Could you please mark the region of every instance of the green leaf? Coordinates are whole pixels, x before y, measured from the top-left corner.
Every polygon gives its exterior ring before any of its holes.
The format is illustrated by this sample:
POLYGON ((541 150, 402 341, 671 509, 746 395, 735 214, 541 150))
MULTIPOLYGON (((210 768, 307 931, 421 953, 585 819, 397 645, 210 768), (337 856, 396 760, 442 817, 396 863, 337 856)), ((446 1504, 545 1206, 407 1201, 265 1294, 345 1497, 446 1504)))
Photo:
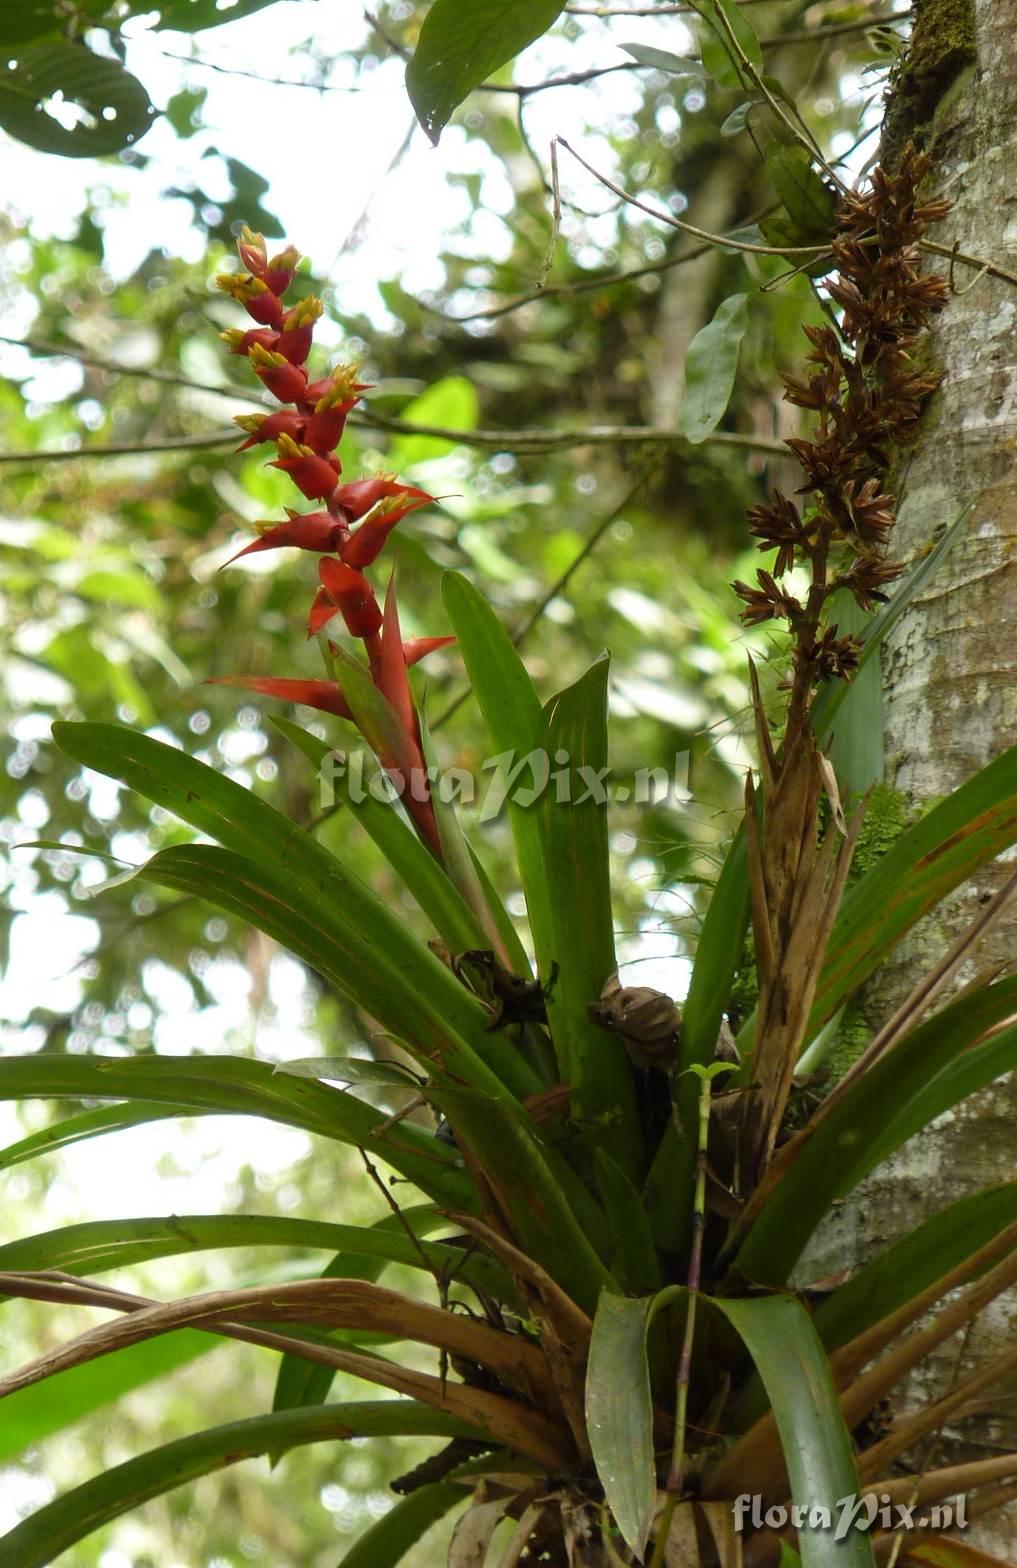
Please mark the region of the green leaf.
POLYGON ((313 902, 303 899, 289 874, 211 845, 175 846, 156 855, 138 875, 163 887, 201 897, 219 908, 250 922, 305 962, 404 1044, 433 1076, 452 1073, 497 1098, 509 1092, 523 1098, 540 1086, 534 1073, 506 1036, 485 1030, 486 1013, 455 976, 384 907, 354 900, 342 911, 333 900, 313 902), (380 926, 370 917, 384 909, 380 926))
POLYGON ((909 1231, 853 1275, 815 1308, 813 1321, 827 1350, 834 1350, 894 1312, 985 1245, 1017 1219, 1017 1181, 965 1196, 909 1231))
MULTIPOLYGON (((330 776, 337 797, 376 844, 391 868, 400 878, 453 953, 485 945, 478 922, 447 875, 416 834, 394 803, 378 799, 371 790, 354 788, 348 768, 335 769, 330 776)), ((303 753, 317 770, 333 752, 332 746, 288 720, 273 717, 272 725, 303 753)), ((327 826, 331 840, 345 831, 345 824, 332 822, 327 826)))
POLYGON ((0 1150, 0 1171, 32 1158, 64 1149, 80 1141, 156 1120, 199 1114, 185 1105, 142 1103, 119 1104, 88 1111, 62 1120, 0 1150))
POLYGON ((434 146, 453 112, 471 90, 548 30, 563 9, 564 0, 472 0, 468 7, 457 0, 435 0, 425 18, 415 51, 406 69, 406 88, 419 121, 434 146))
POLYGON ((591 1194, 565 1158, 530 1119, 513 1114, 505 1104, 471 1090, 444 1083, 432 1091, 431 1097, 451 1122, 458 1137, 473 1152, 511 1216, 516 1242, 545 1268, 585 1312, 592 1314, 600 1289, 613 1280, 597 1251, 605 1241, 605 1218, 591 1194))
POLYGON ((714 431, 726 412, 735 383, 741 343, 748 326, 747 295, 740 292, 725 299, 718 308, 711 322, 698 331, 689 345, 685 363, 685 390, 681 414, 682 434, 693 444, 702 443, 714 431))
MULTIPOLYGON (((845 1197, 873 1166, 876 1157, 885 1158, 916 1127, 907 1118, 929 1084, 988 1031, 1011 1016, 1017 1005, 1017 978, 1011 978, 965 996, 911 1032, 866 1071, 816 1123, 777 1182, 746 1237, 735 1262, 745 1276, 758 1283, 776 1285, 785 1280, 809 1238, 835 1198, 845 1197)), ((1017 1026, 999 1034, 1000 1048, 1012 1064, 1017 1026)), ((1002 1068, 999 1055, 989 1060, 988 1070, 994 1077, 1002 1068)), ((944 1108, 941 1098, 925 1105, 934 1115, 944 1108)))
MULTIPOLYGON (((480 877, 476 858, 471 851, 452 800, 445 797, 442 771, 425 716, 422 712, 419 721, 422 753, 431 783, 431 798, 447 875, 473 915, 479 939, 469 946, 493 949, 508 969, 515 967, 518 944, 507 947, 502 943, 501 926, 488 899, 493 890, 488 882, 486 891, 480 877)), ((527 962, 518 973, 529 976, 530 970, 527 962)), ((501 905, 495 894, 492 902, 501 905)))
POLYGON ((412 1089, 419 1088, 421 1080, 399 1062, 368 1058, 331 1057, 311 1057, 286 1061, 278 1064, 275 1072, 348 1085, 352 1084, 387 1085, 412 1089))
POLYGON ((257 12, 275 2, 273 0, 215 0, 160 0, 155 8, 161 13, 157 28, 186 32, 196 32, 237 20, 257 12))
POLYGON ((669 51, 638 43, 622 43, 617 46, 639 64, 663 71, 669 74, 684 76, 693 75, 702 76, 702 64, 698 59, 677 55, 669 51))
MULTIPOLYGON (((829 746, 825 748, 833 767, 842 798, 845 802, 861 796, 884 775, 884 724, 881 668, 878 661, 868 661, 847 685, 829 746)), ((836 625, 841 635, 849 634, 857 636, 869 628, 873 620, 871 613, 861 610, 848 590, 840 589, 832 596, 829 608, 829 621, 836 625)))
POLYGON ((699 0, 696 8, 707 23, 702 39, 702 64, 720 87, 733 88, 747 84, 743 68, 728 32, 729 27, 742 53, 759 74, 763 71, 763 58, 758 39, 742 8, 733 0, 699 0))
POLYGON ((746 129, 751 112, 755 104, 755 100, 748 100, 737 107, 727 117, 721 125, 720 132, 722 136, 729 137, 737 135, 746 129))
POLYGON ((147 131, 156 113, 142 84, 116 61, 97 56, 82 44, 61 40, 20 47, 17 56, 0 59, 0 127, 15 138, 40 151, 71 157, 97 157, 113 154, 136 143, 147 131), (54 117, 48 106, 58 93, 77 120, 70 128, 54 117))
POLYGON ((516 1083, 524 1095, 539 1087, 535 1076, 504 1039, 485 1032, 485 1011, 437 958, 407 928, 402 919, 310 836, 247 790, 176 749, 114 725, 56 723, 52 730, 58 745, 76 761, 119 779, 243 859, 223 859, 207 847, 164 851, 145 867, 146 878, 205 896, 269 930, 279 941, 298 943, 302 955, 343 992, 416 1051, 459 1067, 468 1082, 477 1076, 491 1093, 504 1092, 480 1057, 498 1062, 506 1084, 516 1083), (216 880, 229 869, 229 884, 216 880))
MULTIPOLYGON (((226 1465, 320 1441, 341 1441, 356 1437, 415 1435, 483 1439, 483 1433, 459 1420, 405 1399, 330 1405, 269 1414, 234 1422, 177 1440, 106 1471, 41 1508, 0 1539, 0 1556, 6 1568, 42 1568, 106 1523, 150 1500, 226 1465)), ((152 1355, 153 1345, 137 1346, 152 1355)))
POLYGON ((469 1499, 470 1489, 452 1479, 422 1487, 403 1498, 387 1513, 368 1528, 343 1557, 338 1568, 394 1568, 430 1527, 456 1507, 469 1499))
POLYGON ((38 1098, 123 1099, 165 1103, 194 1112, 260 1116, 344 1143, 365 1147, 445 1206, 472 1209, 476 1201, 469 1178, 458 1166, 458 1157, 424 1130, 404 1122, 387 1126, 384 1114, 333 1087, 276 1074, 271 1064, 225 1056, 157 1058, 35 1055, 0 1057, 0 1100, 38 1098))
MULTIPOLYGON (((725 1316, 743 1340, 763 1381, 775 1418, 791 1484, 791 1495, 808 1519, 810 1509, 826 1508, 836 1520, 838 1500, 859 1492, 859 1482, 850 1435, 845 1426, 823 1347, 806 1309, 791 1296, 772 1296, 741 1300, 711 1297, 709 1303, 725 1316)), ((876 1568, 871 1539, 854 1529, 842 1540, 836 1540, 834 1531, 804 1522, 797 1531, 802 1568, 876 1568)))
MULTIPOLYGON (((477 390, 472 381, 461 375, 449 375, 438 380, 400 410, 400 420, 410 424, 439 427, 451 431, 470 432, 477 427, 479 412, 477 390)), ((444 456, 455 449, 457 444, 454 438, 411 433, 398 435, 390 444, 388 462, 400 474, 420 463, 444 456)))
POLYGON ((127 1394, 223 1346, 224 1342, 209 1334, 190 1329, 175 1331, 129 1347, 99 1359, 60 1372, 4 1397, 0 1430, 0 1465, 7 1462, 33 1446, 127 1394))
POLYGON ((536 750, 556 765, 552 782, 543 790, 537 807, 543 843, 543 875, 551 927, 550 972, 546 973, 547 1015, 562 1078, 572 1086, 572 1116, 609 1145, 616 1160, 635 1179, 641 1172, 643 1156, 631 1066, 621 1041, 591 1020, 590 1011, 616 967, 610 881, 606 789, 608 766, 608 657, 604 654, 578 681, 552 698, 545 708, 536 750))
POLYGON ((586 1381, 586 1419, 592 1455, 612 1515, 625 1542, 641 1561, 648 1540, 656 1497, 652 1404, 646 1344, 647 1333, 661 1296, 633 1299, 604 1290, 600 1296, 593 1325, 586 1381))
POLYGON ((1007 750, 909 828, 871 870, 849 889, 837 916, 809 1025, 808 1038, 814 1036, 830 1016, 868 979, 894 945, 926 913, 980 867, 1017 841, 1017 746, 1007 750))
POLYGON ((799 146, 783 145, 773 150, 766 158, 766 171, 800 238, 797 243, 808 243, 812 240, 825 241, 832 236, 835 225, 837 201, 836 195, 815 170, 807 152, 799 146))
MULTIPOLYGON (((443 601, 464 658, 470 682, 497 757, 508 759, 509 773, 536 749, 542 718, 541 704, 529 675, 501 623, 477 589, 458 573, 447 573, 442 580, 443 601)), ((507 787, 507 805, 540 978, 546 986, 551 974, 552 921, 551 900, 544 868, 544 847, 538 813, 521 804, 520 791, 530 791, 534 781, 531 771, 525 768, 507 787)))
MULTIPOLYGON (((426 1242, 415 1243, 393 1215, 370 1227, 319 1222, 286 1216, 230 1215, 175 1216, 83 1222, 17 1240, 0 1247, 0 1271, 59 1270, 71 1273, 98 1273, 163 1257, 234 1248, 272 1246, 341 1252, 362 1264, 370 1258, 377 1271, 392 1263, 415 1269, 433 1270, 501 1296, 508 1282, 503 1270, 481 1254, 466 1254, 461 1248, 426 1242)), ((430 1204, 403 1211, 415 1217, 408 1227, 421 1234, 449 1225, 430 1204)), ((356 1273, 347 1277, 377 1277, 356 1273)))
POLYGON ((611 1269, 623 1288, 634 1295, 657 1291, 661 1284, 659 1263, 645 1207, 636 1188, 603 1146, 594 1150, 594 1172, 598 1190, 606 1213, 612 1245, 611 1269))

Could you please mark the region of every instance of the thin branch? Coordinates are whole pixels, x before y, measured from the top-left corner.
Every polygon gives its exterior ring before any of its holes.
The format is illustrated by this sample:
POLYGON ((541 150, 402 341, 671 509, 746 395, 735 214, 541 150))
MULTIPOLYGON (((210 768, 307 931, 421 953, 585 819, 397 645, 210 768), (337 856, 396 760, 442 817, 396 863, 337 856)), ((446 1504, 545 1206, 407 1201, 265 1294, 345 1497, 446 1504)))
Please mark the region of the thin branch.
POLYGON ((178 53, 160 48, 159 53, 165 58, 225 75, 245 78, 266 85, 312 90, 317 93, 336 93, 359 94, 371 90, 363 87, 289 79, 267 76, 237 67, 226 66, 202 57, 178 53))
MULTIPOLYGON (((672 428, 644 426, 596 426, 575 430, 534 429, 465 431, 435 425, 411 423, 392 418, 366 414, 349 420, 351 425, 409 435, 423 435, 474 448, 514 452, 525 455, 562 451, 588 446, 663 445, 688 445, 686 438, 672 428)), ((23 450, 0 454, 0 464, 55 462, 151 453, 210 449, 237 441, 237 430, 155 441, 111 444, 67 450, 55 449, 23 450)), ((778 456, 788 455, 784 443, 771 439, 733 432, 713 432, 704 443, 778 456)))
POLYGON ((828 245, 797 247, 778 247, 755 244, 712 233, 682 220, 633 196, 622 187, 596 169, 562 137, 558 135, 557 142, 600 183, 626 203, 637 208, 653 218, 684 233, 688 233, 718 248, 760 255, 785 257, 795 255, 818 257, 830 250, 828 245))
POLYGON ((265 407, 275 407, 275 401, 266 395, 230 385, 219 385, 200 382, 162 369, 132 366, 72 347, 34 338, 19 338, 0 334, 0 342, 25 349, 34 354, 51 357, 63 357, 114 374, 137 378, 230 398, 235 398, 265 407))

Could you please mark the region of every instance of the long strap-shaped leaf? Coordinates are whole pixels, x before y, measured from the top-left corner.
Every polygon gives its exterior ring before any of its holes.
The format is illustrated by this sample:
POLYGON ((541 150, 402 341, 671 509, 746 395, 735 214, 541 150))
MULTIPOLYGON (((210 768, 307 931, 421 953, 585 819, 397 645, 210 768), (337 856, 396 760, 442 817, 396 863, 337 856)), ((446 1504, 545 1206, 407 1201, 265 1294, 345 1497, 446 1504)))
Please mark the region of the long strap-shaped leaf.
MULTIPOLYGON (((762 1379, 771 1404, 788 1473, 792 1500, 801 1506, 805 1517, 824 1507, 837 1521, 839 1500, 856 1495, 860 1487, 850 1436, 844 1423, 823 1347, 804 1307, 790 1295, 747 1299, 711 1298, 711 1304, 726 1317, 743 1340, 762 1379)), ((870 1537, 853 1530, 841 1541, 831 1529, 802 1523, 797 1535, 802 1568, 876 1568, 870 1537)), ((729 1456, 704 1477, 704 1495, 716 1498, 757 1489, 729 1456)))
POLYGON ((22 1238, 0 1247, 0 1271, 54 1269, 75 1273, 97 1273, 162 1257, 235 1247, 282 1246, 289 1248, 324 1249, 374 1263, 379 1270, 389 1263, 429 1270, 451 1281, 461 1280, 498 1297, 509 1281, 500 1265, 478 1253, 416 1238, 428 1228, 450 1228, 440 1214, 429 1205, 403 1211, 399 1222, 391 1214, 374 1227, 336 1224, 275 1215, 188 1215, 84 1222, 22 1238))
POLYGON ((404 1121, 390 1126, 382 1113, 338 1089, 311 1080, 275 1073, 270 1064, 223 1056, 161 1058, 157 1057, 48 1056, 36 1055, 0 1058, 0 1100, 37 1098, 118 1099, 164 1102, 190 1110, 258 1116, 371 1150, 437 1202, 477 1212, 478 1201, 466 1172, 459 1169, 456 1155, 423 1130, 404 1121))
POLYGON ((172 1442, 108 1470, 48 1503, 0 1539, 0 1559, 6 1568, 43 1568, 101 1526, 143 1504, 203 1475, 239 1461, 322 1441, 343 1441, 362 1436, 423 1436, 483 1438, 483 1432, 463 1420, 408 1399, 345 1403, 260 1416, 223 1425, 172 1442))
POLYGON ((616 966, 609 860, 607 804, 603 794, 608 765, 607 709, 609 659, 604 654, 572 685, 555 695, 546 706, 537 739, 538 750, 556 766, 553 785, 544 790, 538 805, 544 852, 544 881, 550 896, 551 959, 558 967, 557 976, 547 975, 547 1016, 561 1071, 572 1088, 572 1115, 599 1139, 609 1143, 614 1157, 632 1180, 643 1174, 643 1154, 631 1067, 620 1040, 591 1021, 590 1010, 616 966))
POLYGON ((448 1480, 422 1487, 403 1498, 380 1519, 371 1525, 343 1557, 338 1568, 394 1568, 432 1525, 470 1498, 469 1484, 448 1480))
MULTIPOLYGON (((484 945, 484 935, 477 920, 441 865, 430 853, 394 805, 367 788, 356 788, 345 768, 336 768, 331 775, 331 784, 343 806, 375 842, 390 867, 403 882, 453 953, 484 945)), ((316 769, 334 753, 333 748, 325 741, 285 719, 273 717, 272 724, 305 755, 316 769)))
MULTIPOLYGON (((553 1469, 567 1463, 572 1453, 569 1435, 534 1407, 501 1394, 416 1371, 364 1350, 335 1345, 317 1331, 317 1324, 336 1320, 389 1322, 389 1331, 398 1332, 397 1320, 405 1318, 410 1338, 419 1330, 426 1339, 453 1351, 456 1339, 469 1359, 492 1356, 510 1378, 519 1378, 527 1393, 540 1388, 544 1380, 540 1352, 523 1340, 508 1349, 476 1331, 485 1326, 471 1319, 469 1335, 462 1336, 457 1315, 401 1297, 385 1306, 382 1299, 398 1295, 360 1281, 312 1281, 196 1296, 165 1304, 44 1274, 0 1275, 0 1289, 34 1299, 85 1301, 125 1311, 126 1316, 95 1328, 0 1379, 0 1396, 46 1379, 50 1374, 182 1326, 194 1326, 271 1349, 298 1353, 375 1384, 451 1412, 480 1427, 498 1444, 508 1446, 553 1469), (298 1325, 287 1334, 237 1321, 238 1316, 298 1325), (333 1308, 315 1302, 315 1293, 326 1289, 344 1300, 333 1308), (362 1293, 373 1292, 373 1304, 365 1306, 362 1293), (534 1380, 519 1356, 532 1361, 534 1380), (424 1313, 452 1321, 439 1324, 433 1316, 425 1324, 424 1313), (351 1291, 359 1293, 360 1304, 350 1304, 351 1291)), ((499 1340, 510 1341, 514 1336, 498 1334, 499 1340)))
POLYGON ((366 917, 359 930, 355 921, 325 906, 316 914, 283 871, 210 844, 175 846, 154 856, 138 874, 162 886, 196 895, 222 909, 247 920, 287 947, 404 1043, 430 1072, 452 1075, 518 1107, 513 1095, 530 1093, 539 1083, 534 1073, 504 1034, 484 1031, 485 1012, 467 990, 414 938, 411 947, 383 947, 384 933, 372 930, 366 917))
POLYGON ((908 1035, 867 1071, 825 1117, 821 1108, 817 1121, 777 1154, 756 1212, 748 1211, 748 1232, 736 1256, 736 1266, 747 1277, 759 1283, 778 1284, 785 1280, 807 1241, 835 1198, 845 1196, 871 1168, 870 1145, 879 1139, 884 1155, 898 1144, 883 1133, 895 1123, 900 1141, 912 1130, 907 1117, 911 1105, 942 1072, 985 1033, 1017 1011, 1017 978, 1013 977, 966 996, 908 1035))
POLYGON ((810 1022, 810 1034, 815 1034, 840 1005, 868 979, 897 941, 927 912, 977 869, 1017 841, 1017 747, 1012 747, 975 775, 899 837, 895 845, 847 893, 835 923, 810 1022))
MULTIPOLYGON (((275 914, 273 934, 286 943, 288 922, 306 943, 316 926, 320 932, 316 946, 321 960, 331 956, 330 978, 384 1026, 428 1054, 439 1054, 448 1046, 460 1057, 459 1070, 470 1081, 469 1061, 459 1047, 468 1042, 497 1062, 505 1083, 524 1096, 540 1087, 535 1076, 501 1038, 484 1035, 485 1010, 398 917, 314 839, 252 793, 176 749, 115 725, 58 723, 53 730, 58 743, 74 760, 124 782, 260 870, 259 907, 268 918, 270 903, 284 901, 275 914)), ((206 866, 180 850, 179 870, 188 877, 187 891, 206 896, 213 890, 201 882, 206 866)), ((171 852, 156 858, 160 871, 171 852)))

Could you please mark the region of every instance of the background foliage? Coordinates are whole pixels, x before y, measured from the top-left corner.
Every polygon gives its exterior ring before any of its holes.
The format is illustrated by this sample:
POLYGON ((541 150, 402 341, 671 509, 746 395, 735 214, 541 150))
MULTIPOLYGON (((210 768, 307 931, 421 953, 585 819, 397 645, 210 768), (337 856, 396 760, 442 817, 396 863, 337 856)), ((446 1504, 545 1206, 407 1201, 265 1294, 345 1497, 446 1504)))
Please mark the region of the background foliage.
MULTIPOLYGON (((611 816, 620 915, 635 976, 682 988, 682 955, 695 941, 697 891, 735 809, 746 748, 745 646, 728 579, 751 574, 743 510, 789 474, 778 443, 791 428, 775 371, 798 357, 800 322, 822 319, 805 275, 790 276, 783 260, 708 249, 615 197, 559 149, 561 229, 553 230, 549 136, 560 132, 616 185, 714 232, 748 229, 778 207, 807 242, 809 213, 787 200, 787 169, 763 163, 767 115, 706 71, 673 66, 694 47, 680 6, 566 6, 548 35, 457 109, 427 175, 447 195, 442 226, 408 195, 405 169, 418 169, 424 137, 409 122, 388 179, 362 213, 344 201, 344 166, 418 39, 427 6, 392 3, 337 30, 323 8, 245 0, 224 12, 203 3, 59 7, 42 0, 17 12, 41 26, 2 41, 42 63, 70 58, 124 99, 116 117, 76 131, 0 86, 0 126, 35 149, 34 180, 80 156, 73 207, 42 225, 30 209, 4 211, 4 356, 0 537, 7 748, 0 830, 8 846, 32 837, 84 843, 136 862, 179 830, 131 793, 88 786, 48 744, 51 719, 112 717, 183 744, 304 821, 318 812, 304 765, 255 705, 200 681, 239 670, 317 675, 299 629, 306 587, 299 571, 217 570, 252 518, 276 515, 290 492, 255 452, 238 461, 224 430, 251 391, 230 392, 214 332, 236 322, 235 308, 207 290, 241 220, 307 247, 300 212, 334 210, 338 255, 313 254, 341 354, 359 358, 376 389, 347 444, 347 469, 389 467, 446 498, 402 533, 403 629, 444 631, 437 576, 449 565, 471 574, 519 635, 538 688, 562 685, 610 645, 615 776, 691 754, 693 801, 611 816), (715 441, 675 438, 686 346, 725 298, 749 295, 736 382, 715 441), (224 81, 273 125, 289 174, 257 168, 250 124, 216 102, 224 81), (128 267, 114 256, 117 225, 152 201, 164 221, 135 235, 128 267), (556 78, 609 71, 549 90, 556 78)), ((86 891, 101 874, 64 852, 12 850, 6 871, 11 954, 4 1012, 20 1051, 186 1051, 206 1044, 263 1057, 308 1055, 307 1038, 365 1045, 364 1026, 258 937, 192 902, 125 888, 94 903, 86 891), (83 919, 63 948, 71 973, 43 983, 47 923, 64 907, 83 919)), ((407 1467, 405 1444, 347 1452, 305 1451, 298 1486, 289 1470, 213 1477, 77 1549, 84 1565, 114 1544, 129 1562, 333 1562, 343 1532, 383 1505, 385 1478, 407 1467)), ((768 69, 776 69, 828 154, 864 162, 907 13, 869 5, 775 0, 750 6, 768 69)), ((102 1413, 45 1440, 19 1454, 9 1494, 36 1502, 54 1476, 64 1485, 189 1424, 211 1377, 250 1375, 215 1392, 219 1420, 265 1406, 271 1376, 258 1352, 231 1346, 136 1397, 113 1427, 102 1413)), ((384 1212, 356 1160, 291 1141, 266 1168, 240 1157, 204 1207, 361 1220, 384 1212)), ((58 1155, 0 1176, 21 1207, 17 1234, 93 1209, 94 1194, 69 1192, 58 1155)), ((130 1270, 130 1289, 183 1292, 243 1277, 242 1261, 214 1256, 130 1270)), ((476 767, 484 746, 475 709, 464 704, 441 727, 447 761, 476 767)), ((428 711, 441 716, 463 689, 454 649, 430 663, 428 711)), ((198 1164, 219 1181, 211 1122, 164 1156, 168 1170, 198 1164)), ((496 821, 483 834, 510 885, 505 824, 496 821)), ((361 870, 378 884, 382 866, 364 841, 361 870)), ((11 1321, 37 1337, 36 1316, 22 1303, 11 1321)), ((308 1267, 307 1254, 281 1252, 279 1266, 308 1267)))

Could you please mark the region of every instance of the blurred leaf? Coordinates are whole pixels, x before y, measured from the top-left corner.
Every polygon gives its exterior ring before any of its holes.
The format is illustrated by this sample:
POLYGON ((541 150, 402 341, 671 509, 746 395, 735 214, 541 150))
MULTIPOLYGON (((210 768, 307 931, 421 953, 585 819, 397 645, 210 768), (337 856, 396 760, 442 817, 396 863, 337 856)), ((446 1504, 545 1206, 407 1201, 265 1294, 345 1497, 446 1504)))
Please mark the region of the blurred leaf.
POLYGON ((371 1524, 344 1555, 338 1568, 394 1568, 432 1525, 470 1498, 470 1487, 450 1479, 421 1487, 400 1500, 380 1519, 371 1524))
POLYGON ((406 87, 418 119, 434 145, 454 110, 475 87, 549 29, 563 8, 564 0, 473 0, 465 7, 457 0, 433 0, 422 26, 414 53, 406 69, 406 87))
POLYGON ((702 63, 694 58, 677 55, 671 52, 639 43, 621 43, 616 46, 621 49, 639 64, 654 68, 670 74, 684 76, 702 74, 702 63))
POLYGON ((733 48, 720 14, 727 22, 741 51, 758 73, 763 71, 763 57, 757 36, 743 9, 733 0, 699 0, 696 8, 707 24, 702 33, 702 64, 720 87, 729 88, 747 85, 743 69, 733 48))
MULTIPOLYGON (((454 431, 472 431, 477 427, 478 401, 474 385, 462 375, 450 375, 435 382, 424 392, 400 410, 400 418, 408 423, 435 426, 454 431)), ((408 434, 397 436, 389 448, 389 462, 392 468, 401 472, 417 464, 446 454, 456 448, 454 438, 408 434)))
POLYGON ((153 8, 158 10, 160 17, 157 28, 185 32, 196 32, 237 20, 257 12, 275 2, 273 0, 226 0, 158 0, 153 8))
POLYGON ((779 146, 766 157, 766 171, 795 228, 798 243, 808 243, 812 240, 825 241, 832 237, 835 224, 837 201, 836 195, 815 170, 807 152, 799 146, 779 146))
POLYGON ((751 111, 754 106, 754 100, 748 100, 740 105, 728 115, 721 126, 721 135, 727 137, 739 134, 746 129, 751 111))
POLYGON ((346 1084, 386 1085, 414 1089, 419 1087, 420 1080, 408 1069, 393 1061, 358 1058, 311 1057, 285 1061, 278 1064, 274 1071, 284 1074, 346 1084))
POLYGON ((164 112, 178 137, 186 139, 192 136, 198 128, 197 115, 207 99, 207 89, 183 89, 170 96, 164 112))
POLYGON ((20 51, 16 59, 0 59, 0 126, 13 137, 41 151, 69 157, 96 157, 115 153, 137 142, 149 127, 156 113, 142 84, 113 60, 99 57, 81 44, 62 41, 34 44, 20 51), (49 106, 58 95, 67 108, 57 120, 49 106), (76 121, 70 129, 61 122, 67 112, 76 121))
MULTIPOLYGON (((42 1507, 0 1539, 0 1552, 5 1568, 41 1568, 106 1523, 154 1498, 225 1465, 318 1441, 342 1441, 358 1436, 401 1435, 483 1438, 483 1433, 461 1421, 403 1398, 380 1401, 322 1406, 258 1416, 190 1435, 114 1467, 42 1507)), ((137 1347, 152 1354, 151 1344, 137 1347)))
POLYGON ((689 345, 685 365, 685 390, 681 414, 682 434, 693 444, 700 444, 714 431, 726 412, 735 383, 741 343, 748 326, 747 295, 740 292, 724 300, 718 308, 711 322, 698 331, 689 345))

